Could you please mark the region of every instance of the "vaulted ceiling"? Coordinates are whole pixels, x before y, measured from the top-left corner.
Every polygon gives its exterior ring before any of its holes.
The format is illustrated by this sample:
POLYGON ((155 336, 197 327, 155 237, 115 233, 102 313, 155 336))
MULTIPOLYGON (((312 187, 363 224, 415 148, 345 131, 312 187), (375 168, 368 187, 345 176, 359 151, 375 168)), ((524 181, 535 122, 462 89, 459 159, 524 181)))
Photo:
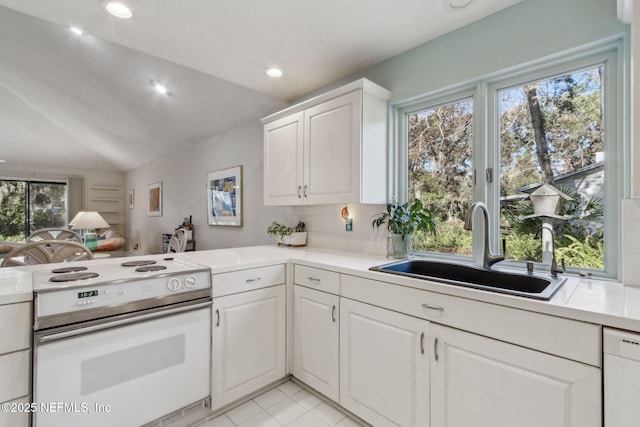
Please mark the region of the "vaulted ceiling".
POLYGON ((286 102, 364 69, 450 31, 491 14, 522 0, 325 0, 321 1, 297 0, 130 0, 134 16, 124 21, 106 13, 100 0, 0 0, 0 157, 8 167, 13 163, 51 166, 129 170, 158 157, 222 133, 246 121, 257 119, 286 106, 286 102), (275 65, 285 72, 279 79, 266 76, 265 70, 275 65), (153 80, 168 86, 167 96, 153 90, 153 80), (87 34, 80 36, 70 31, 72 25, 80 28, 87 34))

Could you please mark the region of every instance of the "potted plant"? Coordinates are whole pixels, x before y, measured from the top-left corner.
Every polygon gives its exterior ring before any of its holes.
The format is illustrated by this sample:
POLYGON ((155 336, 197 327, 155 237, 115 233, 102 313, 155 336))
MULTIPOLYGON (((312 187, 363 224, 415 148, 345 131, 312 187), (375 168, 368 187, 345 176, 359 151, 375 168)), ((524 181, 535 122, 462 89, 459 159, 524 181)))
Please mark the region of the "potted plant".
POLYGON ((386 223, 389 234, 388 241, 387 256, 395 258, 406 258, 412 254, 413 248, 413 235, 414 231, 423 231, 435 234, 435 225, 432 211, 423 205, 419 198, 410 203, 400 204, 396 202, 388 202, 386 206, 386 211, 376 215, 371 223, 374 228, 379 228, 386 223))
POLYGON ((307 232, 304 231, 305 227, 305 222, 299 221, 295 227, 289 227, 274 221, 268 228, 267 231, 269 235, 273 235, 277 237, 277 244, 280 245, 280 244, 292 246, 306 246, 307 232))

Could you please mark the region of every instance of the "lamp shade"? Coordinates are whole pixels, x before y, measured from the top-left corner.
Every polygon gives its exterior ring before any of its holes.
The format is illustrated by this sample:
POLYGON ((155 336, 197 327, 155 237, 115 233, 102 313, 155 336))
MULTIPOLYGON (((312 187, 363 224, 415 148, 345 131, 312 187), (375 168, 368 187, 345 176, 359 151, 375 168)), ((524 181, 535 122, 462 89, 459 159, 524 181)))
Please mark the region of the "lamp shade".
POLYGON ((79 212, 73 219, 70 223, 72 230, 92 230, 100 228, 107 228, 110 226, 99 213, 94 211, 87 211, 85 212, 79 212))

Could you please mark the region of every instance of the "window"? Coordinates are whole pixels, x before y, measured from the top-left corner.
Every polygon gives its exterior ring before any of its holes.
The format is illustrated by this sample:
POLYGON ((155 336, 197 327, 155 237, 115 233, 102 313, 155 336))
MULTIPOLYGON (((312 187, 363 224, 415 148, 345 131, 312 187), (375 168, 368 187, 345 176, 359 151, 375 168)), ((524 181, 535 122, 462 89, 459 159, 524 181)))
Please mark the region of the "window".
POLYGON ((22 241, 33 232, 41 228, 62 227, 66 226, 67 210, 67 192, 65 183, 51 182, 41 182, 10 180, 0 180, 0 240, 11 241, 22 241))
POLYGON ((415 250, 447 253, 461 255, 471 255, 471 234, 463 230, 464 213, 472 202, 472 190, 473 98, 467 97, 463 99, 409 113, 405 116, 408 141, 408 195, 411 200, 418 198, 438 214, 435 219, 438 232, 435 237, 421 233, 413 237, 415 250))
POLYGON ((436 236, 413 236, 416 251, 431 255, 473 258, 479 264, 481 251, 473 247, 482 243, 482 230, 464 231, 463 224, 472 201, 482 201, 489 207, 492 223, 490 240, 493 253, 497 252, 499 240, 506 239, 508 260, 550 264, 553 245, 558 262, 563 258, 568 269, 616 278, 619 267, 616 260, 619 249, 619 216, 617 205, 623 194, 623 164, 621 135, 624 122, 621 118, 624 88, 620 44, 614 43, 586 52, 578 52, 569 59, 540 61, 502 75, 481 79, 467 86, 439 92, 395 107, 398 132, 397 147, 398 151, 396 192, 399 199, 419 198, 436 212, 436 236), (533 209, 532 199, 550 189, 561 202, 558 209, 543 215, 533 209))
POLYGON ((605 179, 604 167, 605 136, 603 122, 603 80, 604 64, 552 78, 498 90, 500 162, 500 220, 502 235, 506 240, 509 259, 541 261, 551 262, 551 239, 553 235, 558 258, 564 259, 568 267, 604 269, 605 179), (557 208, 549 217, 535 211, 528 196, 538 190, 546 194, 538 197, 550 199, 557 208), (542 223, 555 232, 538 233, 539 239, 534 238, 542 223), (555 195, 541 187, 545 184, 551 185, 562 193, 555 195))

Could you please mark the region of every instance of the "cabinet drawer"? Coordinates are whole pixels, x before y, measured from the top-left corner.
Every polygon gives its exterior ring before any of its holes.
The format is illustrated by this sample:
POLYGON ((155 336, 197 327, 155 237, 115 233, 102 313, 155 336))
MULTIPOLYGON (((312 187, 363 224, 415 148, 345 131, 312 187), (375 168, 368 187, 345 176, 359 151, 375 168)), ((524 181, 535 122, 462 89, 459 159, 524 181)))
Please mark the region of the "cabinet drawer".
POLYGON ((31 326, 32 322, 31 307, 31 301, 22 303, 3 305, 0 306, 0 325, 2 325, 2 338, 0 341, 0 354, 7 353, 29 348, 31 341, 31 326))
POLYGON ((285 283, 285 268, 284 264, 280 264, 272 266, 262 267, 217 274, 212 274, 212 289, 213 297, 216 297, 268 287, 285 283))
POLYGON ((601 366, 601 329, 599 325, 487 303, 472 300, 348 275, 342 275, 341 282, 343 296, 460 329, 595 366, 601 366))
POLYGON ((11 353, 0 356, 0 378, 3 378, 0 382, 0 402, 6 402, 29 394, 30 376, 30 349, 17 352, 11 353))
POLYGON ((294 280, 296 284, 312 288, 326 292, 336 294, 340 294, 340 274, 335 272, 316 268, 299 265, 295 265, 294 274, 294 280))

